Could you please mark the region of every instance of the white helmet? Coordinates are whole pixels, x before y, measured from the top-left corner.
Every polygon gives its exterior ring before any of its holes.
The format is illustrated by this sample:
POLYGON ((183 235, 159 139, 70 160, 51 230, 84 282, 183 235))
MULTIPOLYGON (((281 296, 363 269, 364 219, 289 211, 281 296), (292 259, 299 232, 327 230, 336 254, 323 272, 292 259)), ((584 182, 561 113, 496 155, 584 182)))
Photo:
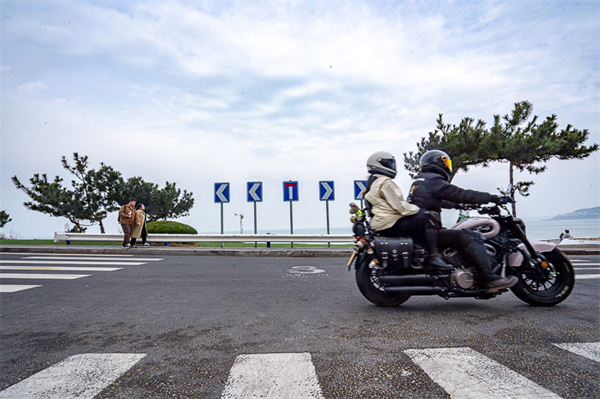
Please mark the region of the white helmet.
POLYGON ((388 152, 384 151, 380 151, 373 154, 369 157, 367 161, 367 165, 368 173, 373 174, 380 174, 394 178, 396 174, 396 162, 394 156, 388 152))

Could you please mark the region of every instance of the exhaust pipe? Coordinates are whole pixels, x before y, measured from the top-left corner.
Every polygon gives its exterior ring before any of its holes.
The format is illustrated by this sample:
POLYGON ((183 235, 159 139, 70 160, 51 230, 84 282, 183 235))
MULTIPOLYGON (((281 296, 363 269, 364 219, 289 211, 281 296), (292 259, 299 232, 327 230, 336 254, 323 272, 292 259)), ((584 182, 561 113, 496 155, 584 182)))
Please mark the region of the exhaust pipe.
POLYGON ((446 275, 437 275, 420 274, 416 275, 406 275, 402 276, 392 275, 388 275, 378 276, 379 281, 383 284, 388 285, 392 287, 399 286, 414 286, 429 285, 441 281, 445 280, 450 276, 446 275))
POLYGON ((447 291, 445 288, 433 286, 393 286, 389 287, 385 287, 385 292, 392 294, 415 295, 440 295, 446 293, 447 291))

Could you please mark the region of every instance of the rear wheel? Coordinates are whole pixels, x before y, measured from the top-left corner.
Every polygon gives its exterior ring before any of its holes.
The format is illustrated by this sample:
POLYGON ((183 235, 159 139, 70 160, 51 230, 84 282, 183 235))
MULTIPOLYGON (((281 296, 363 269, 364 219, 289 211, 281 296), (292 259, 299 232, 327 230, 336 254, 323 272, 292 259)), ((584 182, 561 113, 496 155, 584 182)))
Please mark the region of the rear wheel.
POLYGON ((558 248, 548 252, 542 253, 548 262, 548 266, 544 268, 539 267, 535 268, 524 266, 514 269, 512 273, 519 278, 519 282, 514 286, 511 289, 517 297, 525 302, 535 306, 553 306, 561 302, 568 297, 573 289, 575 280, 575 276, 573 267, 570 262, 558 248))
POLYGON ((386 293, 383 286, 380 282, 378 278, 380 271, 369 268, 370 258, 363 253, 362 256, 358 258, 357 263, 355 277, 359 289, 365 298, 376 305, 384 307, 391 307, 400 305, 409 299, 411 295, 402 295, 386 293))

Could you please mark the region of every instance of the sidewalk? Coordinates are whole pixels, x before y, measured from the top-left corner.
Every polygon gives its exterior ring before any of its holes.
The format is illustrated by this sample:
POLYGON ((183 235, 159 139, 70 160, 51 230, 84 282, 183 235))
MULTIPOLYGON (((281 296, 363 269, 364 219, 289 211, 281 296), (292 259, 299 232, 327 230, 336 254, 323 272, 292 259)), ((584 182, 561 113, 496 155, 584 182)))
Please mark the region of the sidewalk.
MULTIPOLYGON (((352 248, 222 248, 158 247, 142 248, 126 249, 119 247, 93 246, 41 245, 0 245, 0 254, 5 253, 48 253, 124 255, 167 256, 233 256, 256 257, 349 257, 352 253, 352 248)), ((600 244, 588 244, 584 245, 559 245, 558 248, 566 255, 580 255, 595 256, 600 255, 600 244)))

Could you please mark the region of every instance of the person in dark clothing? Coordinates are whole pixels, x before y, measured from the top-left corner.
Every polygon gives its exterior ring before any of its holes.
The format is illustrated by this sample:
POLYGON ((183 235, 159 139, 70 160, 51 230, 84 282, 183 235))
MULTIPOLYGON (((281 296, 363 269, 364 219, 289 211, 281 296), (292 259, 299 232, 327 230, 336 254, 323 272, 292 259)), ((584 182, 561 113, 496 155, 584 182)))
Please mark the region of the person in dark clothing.
MULTIPOLYGON (((452 170, 451 158, 444 151, 433 150, 425 153, 420 160, 421 172, 413 182, 407 200, 423 209, 441 214, 442 208, 457 208, 459 204, 484 204, 492 202, 499 204, 506 202, 506 198, 488 193, 473 190, 463 189, 449 183, 452 170)), ((457 246, 462 248, 463 252, 476 267, 488 293, 511 287, 518 282, 518 278, 514 276, 501 277, 493 272, 490 260, 485 250, 483 237, 480 233, 468 230, 453 230, 441 229, 438 233, 438 244, 442 247, 457 246)))

